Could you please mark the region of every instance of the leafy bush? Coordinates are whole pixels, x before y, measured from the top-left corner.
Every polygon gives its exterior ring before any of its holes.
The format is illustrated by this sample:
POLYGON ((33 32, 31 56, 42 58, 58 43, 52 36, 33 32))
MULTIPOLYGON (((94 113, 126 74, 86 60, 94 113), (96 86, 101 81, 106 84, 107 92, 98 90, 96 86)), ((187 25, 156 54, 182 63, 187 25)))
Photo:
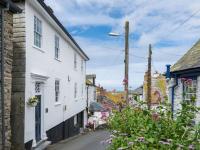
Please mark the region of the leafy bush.
POLYGON ((144 149, 153 150, 157 149, 161 150, 187 149, 200 149, 200 126, 194 123, 195 114, 200 110, 194 105, 194 101, 191 102, 185 101, 181 104, 183 108, 177 111, 175 119, 172 118, 171 108, 169 104, 165 104, 156 109, 150 110, 146 109, 146 104, 142 103, 137 107, 134 108, 128 107, 122 110, 122 112, 114 112, 114 115, 110 119, 108 124, 109 124, 110 129, 113 133, 110 147, 108 148, 111 150, 120 150, 124 149, 135 150, 140 150, 144 149))

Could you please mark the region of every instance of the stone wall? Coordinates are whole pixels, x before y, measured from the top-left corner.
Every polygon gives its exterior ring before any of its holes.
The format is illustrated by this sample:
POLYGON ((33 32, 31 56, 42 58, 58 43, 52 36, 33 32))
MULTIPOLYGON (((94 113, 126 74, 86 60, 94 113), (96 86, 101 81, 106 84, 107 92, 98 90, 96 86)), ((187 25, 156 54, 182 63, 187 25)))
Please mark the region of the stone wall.
MULTIPOLYGON (((5 68, 4 69, 3 76, 2 75, 3 79, 1 77, 1 85, 4 85, 0 88, 3 88, 4 98, 5 99, 1 99, 1 104, 3 104, 0 108, 4 107, 4 113, 2 113, 0 114, 1 118, 0 122, 2 123, 2 120, 3 118, 4 120, 3 124, 1 124, 1 135, 0 140, 1 141, 0 150, 2 147, 3 141, 5 145, 5 150, 10 150, 11 146, 11 129, 10 122, 11 102, 11 97, 12 77, 12 69, 13 49, 13 42, 12 44, 13 36, 13 15, 11 12, 7 11, 5 11, 3 18, 4 18, 3 23, 4 21, 4 31, 3 40, 4 58, 5 59, 1 60, 1 67, 5 68), (5 138, 5 140, 3 140, 3 139, 3 134, 5 138), (4 132, 2 132, 2 130, 3 128, 4 132)), ((2 21, 1 24, 2 26, 2 21)), ((2 69, 1 72, 2 74, 2 69)))
MULTIPOLYGON (((0 149, 2 149, 2 109, 1 111, 2 107, 2 102, 1 91, 0 93, 0 149)), ((2 40, 1 33, 2 35, 2 30, 1 32, 2 28, 2 12, 0 7, 0 41, 2 40)), ((0 62, 0 86, 1 84, 2 86, 1 75, 1 65, 2 67, 1 63, 1 59, 0 62)), ((0 42, 0 51, 2 48, 2 43, 0 42)), ((0 52, 0 59, 1 57, 1 50, 0 52)), ((1 86, 0 87, 0 92, 1 90, 1 86)))
POLYGON ((24 149, 24 117, 25 107, 24 109, 25 103, 25 52, 26 48, 25 39, 26 39, 25 35, 25 7, 24 3, 26 2, 21 2, 19 5, 20 8, 23 9, 23 12, 19 14, 14 14, 13 19, 13 47, 14 45, 13 54, 13 65, 12 80, 13 78, 12 87, 12 102, 11 111, 12 117, 11 117, 12 137, 12 149, 15 150, 20 150, 24 149))

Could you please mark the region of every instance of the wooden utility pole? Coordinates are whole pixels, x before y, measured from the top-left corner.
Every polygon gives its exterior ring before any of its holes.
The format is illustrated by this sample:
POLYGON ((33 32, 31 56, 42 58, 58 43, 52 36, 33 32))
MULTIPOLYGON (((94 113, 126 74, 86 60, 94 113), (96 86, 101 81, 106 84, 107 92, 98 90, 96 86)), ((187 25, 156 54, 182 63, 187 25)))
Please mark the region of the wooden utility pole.
POLYGON ((150 111, 151 105, 151 67, 152 55, 151 44, 149 44, 149 49, 148 64, 147 79, 147 100, 148 108, 150 111))
POLYGON ((127 106, 129 104, 129 100, 128 96, 129 90, 128 88, 129 84, 129 75, 128 77, 129 73, 129 21, 126 21, 125 24, 125 62, 124 60, 125 64, 125 80, 124 78, 125 82, 124 80, 125 84, 124 84, 125 86, 124 87, 126 102, 127 106))

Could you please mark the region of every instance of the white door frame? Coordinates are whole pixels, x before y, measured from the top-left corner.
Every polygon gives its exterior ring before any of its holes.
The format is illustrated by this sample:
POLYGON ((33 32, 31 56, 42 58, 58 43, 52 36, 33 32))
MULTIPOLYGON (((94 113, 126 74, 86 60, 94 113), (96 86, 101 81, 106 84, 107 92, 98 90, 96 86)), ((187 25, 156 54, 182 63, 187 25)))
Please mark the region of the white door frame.
MULTIPOLYGON (((47 138, 47 137, 44 127, 45 122, 44 122, 45 106, 44 102, 45 98, 45 94, 44 96, 45 90, 45 85, 47 81, 48 78, 50 78, 46 76, 33 73, 31 73, 32 84, 34 97, 36 95, 41 95, 41 140, 46 140, 47 138), (37 83, 37 82, 41 83, 41 89, 39 93, 36 93, 35 88, 35 83, 37 83)), ((35 137, 34 135, 33 145, 34 148, 37 145, 35 137)), ((34 129, 34 134, 35 136, 35 127, 34 129)), ((35 115, 35 111, 34 109, 34 113, 35 115)))

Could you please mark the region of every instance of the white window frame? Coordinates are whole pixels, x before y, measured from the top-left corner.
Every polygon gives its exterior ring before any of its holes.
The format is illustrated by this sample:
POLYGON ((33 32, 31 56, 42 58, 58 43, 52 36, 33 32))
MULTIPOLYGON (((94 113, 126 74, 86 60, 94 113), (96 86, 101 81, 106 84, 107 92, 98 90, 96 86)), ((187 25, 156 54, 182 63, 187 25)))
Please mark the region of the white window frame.
POLYGON ((83 98, 84 90, 84 85, 82 83, 81 88, 81 94, 83 98))
POLYGON ((34 46, 38 47, 39 48, 43 47, 42 46, 42 22, 38 17, 34 16, 34 46))
POLYGON ((55 82, 55 101, 56 103, 59 102, 60 90, 60 80, 56 79, 55 82))
POLYGON ((74 67, 75 71, 77 68, 77 55, 78 54, 74 53, 74 67))
POLYGON ((81 71, 83 74, 84 66, 84 61, 85 60, 81 59, 81 71))
POLYGON ((191 99, 194 95, 195 99, 197 96, 197 80, 193 79, 191 83, 192 84, 186 85, 188 84, 183 84, 183 89, 184 95, 183 96, 184 100, 191 101, 191 99))
POLYGON ((54 52, 55 56, 54 54, 55 59, 59 60, 60 58, 60 39, 56 34, 55 36, 55 40, 54 38, 55 42, 55 54, 54 52))
POLYGON ((75 127, 78 123, 78 116, 76 114, 74 117, 74 125, 75 127))
POLYGON ((74 86, 74 98, 76 99, 78 94, 77 83, 75 81, 74 86))

